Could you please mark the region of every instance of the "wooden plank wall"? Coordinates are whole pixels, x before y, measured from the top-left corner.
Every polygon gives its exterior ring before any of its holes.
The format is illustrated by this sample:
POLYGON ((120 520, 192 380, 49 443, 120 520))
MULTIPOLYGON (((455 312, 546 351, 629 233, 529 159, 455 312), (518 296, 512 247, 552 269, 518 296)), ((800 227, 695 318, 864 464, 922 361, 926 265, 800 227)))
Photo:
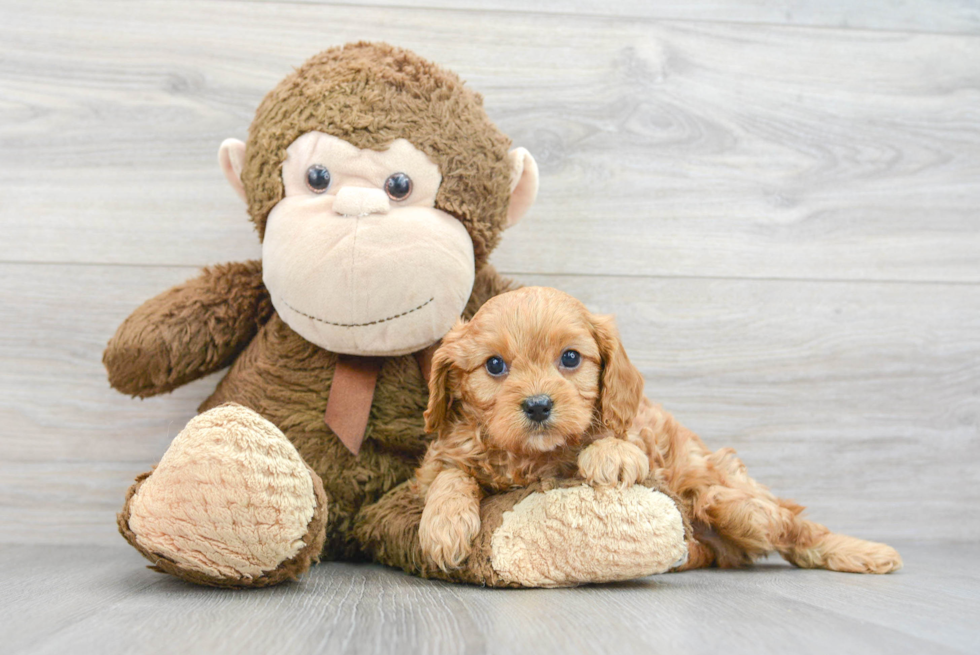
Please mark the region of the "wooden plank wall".
POLYGON ((132 477, 152 465, 215 382, 214 376, 159 399, 132 401, 108 389, 100 352, 119 322, 144 299, 194 274, 201 265, 258 256, 259 247, 240 205, 215 164, 217 146, 227 135, 242 138, 260 97, 295 65, 327 46, 360 39, 389 40, 454 69, 485 95, 490 116, 541 163, 542 187, 538 203, 492 257, 499 268, 525 282, 563 287, 599 311, 616 312, 628 350, 647 376, 647 390, 714 446, 735 446, 758 479, 810 506, 818 521, 871 538, 974 539, 980 537, 980 28, 979 2, 812 0, 661 3, 576 0, 530 4, 511 0, 379 0, 377 6, 220 0, 0 3, 0 520, 0 542, 118 543, 112 518, 132 477))

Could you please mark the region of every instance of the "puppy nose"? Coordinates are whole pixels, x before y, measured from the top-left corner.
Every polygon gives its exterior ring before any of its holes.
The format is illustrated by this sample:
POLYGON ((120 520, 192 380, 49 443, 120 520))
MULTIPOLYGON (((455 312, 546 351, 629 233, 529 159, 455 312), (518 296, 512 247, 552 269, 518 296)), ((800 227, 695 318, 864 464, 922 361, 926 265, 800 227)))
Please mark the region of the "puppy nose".
POLYGON ((521 406, 526 416, 531 420, 539 423, 545 420, 549 417, 553 404, 552 399, 546 395, 536 395, 527 398, 523 401, 521 406))
POLYGON ((389 200, 385 192, 380 189, 361 187, 348 187, 341 188, 337 193, 333 205, 333 211, 339 214, 347 216, 363 216, 371 214, 386 214, 390 208, 389 200))

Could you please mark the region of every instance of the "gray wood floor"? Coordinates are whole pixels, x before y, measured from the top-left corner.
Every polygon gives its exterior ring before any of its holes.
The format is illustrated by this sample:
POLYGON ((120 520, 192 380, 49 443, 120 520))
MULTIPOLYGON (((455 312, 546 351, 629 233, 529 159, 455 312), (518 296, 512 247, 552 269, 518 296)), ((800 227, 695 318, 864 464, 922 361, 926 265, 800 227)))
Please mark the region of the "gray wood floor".
POLYGON ((126 547, 0 546, 0 650, 4 653, 172 653, 180 655, 199 653, 326 653, 569 654, 748 653, 841 654, 909 654, 976 653, 980 647, 980 628, 977 624, 978 544, 899 544, 908 568, 888 577, 797 570, 776 561, 743 571, 702 571, 658 576, 621 584, 562 590, 495 590, 421 580, 376 565, 320 564, 301 582, 270 589, 239 592, 201 588, 141 568, 141 557, 126 547))
POLYGON ((976 547, 980 526, 980 0, 696 0, 673 2, 570 0, 383 0, 354 4, 228 0, 0 2, 0 545, 0 652, 175 652, 241 650, 469 651, 817 652, 978 652, 976 547), (390 40, 454 69, 485 95, 489 115, 541 163, 540 201, 492 257, 498 268, 524 282, 562 287, 599 311, 616 313, 627 348, 646 376, 648 392, 715 447, 734 446, 757 478, 809 507, 812 517, 838 530, 884 541, 913 541, 904 572, 883 579, 766 568, 747 572, 696 572, 618 586, 554 592, 501 593, 429 583, 374 567, 322 566, 304 583, 247 595, 193 589, 142 570, 140 557, 121 547, 113 518, 131 477, 153 465, 217 380, 205 379, 164 397, 137 402, 109 390, 100 361, 103 346, 121 320, 141 302, 210 263, 256 257, 260 250, 243 208, 220 175, 215 154, 223 137, 243 137, 259 99, 294 66, 324 47, 358 39, 390 40))

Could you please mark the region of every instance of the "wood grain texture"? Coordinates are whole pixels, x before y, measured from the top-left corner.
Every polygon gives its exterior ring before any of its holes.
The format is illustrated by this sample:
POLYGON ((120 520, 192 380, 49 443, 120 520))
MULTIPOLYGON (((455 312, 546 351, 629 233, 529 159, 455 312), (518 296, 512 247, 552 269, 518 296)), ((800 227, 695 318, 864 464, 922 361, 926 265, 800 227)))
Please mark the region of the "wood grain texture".
POLYGON ((201 588, 141 568, 141 559, 134 551, 120 547, 0 547, 0 637, 8 654, 153 652, 163 654, 295 652, 397 654, 545 653, 703 653, 762 654, 975 653, 980 640, 974 608, 980 597, 980 580, 972 571, 980 550, 976 544, 908 544, 899 544, 907 566, 897 574, 881 577, 798 570, 776 562, 745 571, 698 571, 652 577, 629 583, 562 590, 493 590, 421 580, 376 565, 320 564, 298 583, 244 592, 201 588))
MULTIPOLYGON (((627 350, 647 378, 647 392, 714 447, 735 446, 757 479, 811 507, 811 516, 835 529, 877 539, 975 539, 980 537, 980 438, 980 288, 970 285, 632 278, 551 275, 519 277, 524 283, 561 287, 600 312, 616 313, 627 350)), ((113 516, 132 477, 153 465, 216 383, 216 375, 164 396, 143 401, 127 399, 109 388, 101 362, 102 349, 118 324, 143 300, 196 273, 193 268, 0 264, 0 325, 4 326, 0 349, 0 526, 0 542, 115 543, 113 516)))
MULTIPOLYGON (((532 3, 515 0, 362 0, 357 4, 390 7, 449 9, 488 10, 527 13, 610 16, 646 19, 773 24, 785 26, 813 26, 850 29, 979 34, 980 30, 980 3, 975 0, 905 0, 898 2, 887 0, 827 0, 820 2, 805 0, 695 0, 664 2, 652 2, 648 0, 619 0, 612 2, 601 0, 538 0, 532 3)), ((335 4, 327 0, 274 0, 284 2, 308 2, 314 4, 335 4)))
POLYGON ((980 282, 980 112, 980 37, 784 27, 710 22, 669 23, 616 17, 239 2, 64 3, 58 0, 6 5, 0 32, 0 142, 3 146, 0 261, 191 264, 249 257, 258 249, 241 207, 220 178, 213 153, 224 136, 242 136, 261 95, 301 60, 326 46, 363 37, 399 43, 456 70, 487 97, 488 112, 515 140, 537 154, 543 175, 540 202, 496 254, 501 268, 531 273, 980 282))

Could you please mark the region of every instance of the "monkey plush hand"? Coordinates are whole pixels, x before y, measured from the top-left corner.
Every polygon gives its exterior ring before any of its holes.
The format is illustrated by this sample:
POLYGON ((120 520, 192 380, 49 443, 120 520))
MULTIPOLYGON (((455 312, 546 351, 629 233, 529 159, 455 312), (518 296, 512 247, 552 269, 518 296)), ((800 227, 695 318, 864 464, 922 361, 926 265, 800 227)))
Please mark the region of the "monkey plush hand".
POLYGON ((598 498, 591 487, 538 486, 485 499, 481 529, 468 562, 450 574, 425 568, 417 554, 422 502, 407 483, 427 445, 423 424, 429 351, 461 315, 469 318, 486 299, 514 287, 486 262, 502 231, 519 220, 535 199, 538 179, 534 160, 523 148, 514 149, 483 112, 482 99, 456 77, 409 52, 381 44, 361 43, 327 50, 306 62, 265 97, 251 126, 247 144, 227 139, 218 156, 229 182, 246 203, 262 244, 262 260, 217 266, 143 304, 119 328, 103 356, 113 387, 140 398, 160 394, 227 366, 228 372, 151 472, 138 476, 117 519, 122 535, 158 569, 196 583, 223 586, 263 586, 298 577, 317 559, 372 559, 419 574, 496 586, 542 586, 614 580, 660 572, 641 536, 657 529, 663 510, 649 489, 611 490, 598 498))

